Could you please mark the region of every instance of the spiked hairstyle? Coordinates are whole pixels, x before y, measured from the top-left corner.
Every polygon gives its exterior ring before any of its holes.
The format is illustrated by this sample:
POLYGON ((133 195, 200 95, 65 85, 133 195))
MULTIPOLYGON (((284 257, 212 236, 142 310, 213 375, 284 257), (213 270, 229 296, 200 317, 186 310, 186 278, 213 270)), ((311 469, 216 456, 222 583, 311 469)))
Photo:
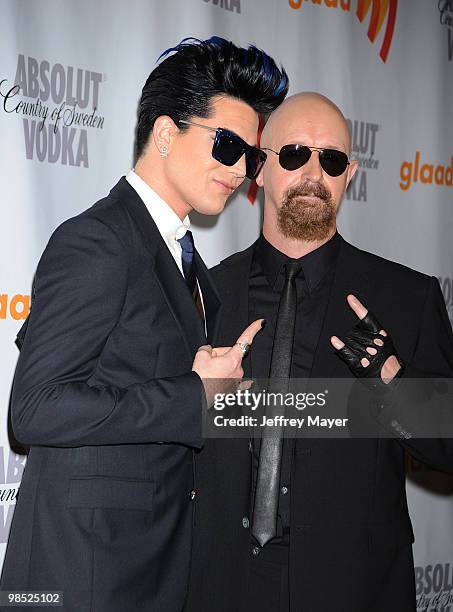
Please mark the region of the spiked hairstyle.
MULTIPOLYGON (((288 78, 283 66, 279 68, 273 59, 263 51, 252 44, 246 48, 238 47, 230 41, 215 36, 203 41, 193 38, 183 39, 177 46, 164 51, 158 59, 165 58, 150 74, 143 88, 138 110, 138 118, 136 132, 136 158, 140 157, 145 149, 155 121, 159 116, 168 115, 177 123, 182 120, 189 120, 194 117, 208 118, 212 112, 212 99, 217 96, 229 96, 245 102, 259 114, 269 115, 284 99, 288 90, 288 78)), ((180 129, 183 131, 188 128, 182 124, 180 129)))

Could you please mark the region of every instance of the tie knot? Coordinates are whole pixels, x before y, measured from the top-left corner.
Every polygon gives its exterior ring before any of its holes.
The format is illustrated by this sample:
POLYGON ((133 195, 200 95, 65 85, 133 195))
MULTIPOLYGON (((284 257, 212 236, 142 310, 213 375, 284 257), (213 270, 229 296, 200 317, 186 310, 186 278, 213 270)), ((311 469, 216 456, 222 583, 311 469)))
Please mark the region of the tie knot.
POLYGON ((285 275, 286 281, 290 281, 294 280, 297 276, 301 275, 302 265, 301 261, 288 261, 285 265, 285 275))
POLYGON ((194 243, 192 234, 190 230, 187 230, 183 237, 179 239, 178 240, 181 246, 182 250, 184 254, 193 254, 194 250, 194 243))

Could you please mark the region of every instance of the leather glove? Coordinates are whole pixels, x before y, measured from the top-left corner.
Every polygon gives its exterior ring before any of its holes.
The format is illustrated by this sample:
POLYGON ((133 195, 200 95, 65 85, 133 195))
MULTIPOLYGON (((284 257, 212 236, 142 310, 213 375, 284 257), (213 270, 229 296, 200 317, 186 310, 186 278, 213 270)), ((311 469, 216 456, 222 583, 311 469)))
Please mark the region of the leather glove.
POLYGON ((363 382, 370 389, 383 391, 388 390, 393 381, 401 376, 404 370, 404 366, 398 355, 392 340, 389 335, 384 336, 378 332, 384 328, 372 313, 368 312, 366 316, 358 322, 344 338, 344 348, 334 350, 340 358, 347 364, 353 374, 363 382), (388 385, 381 380, 381 369, 387 358, 394 355, 402 367, 388 385), (360 361, 365 357, 369 362, 369 366, 363 366, 360 361), (367 347, 375 349, 377 354, 371 354, 367 351, 367 347), (376 344, 375 339, 382 341, 382 345, 376 344))

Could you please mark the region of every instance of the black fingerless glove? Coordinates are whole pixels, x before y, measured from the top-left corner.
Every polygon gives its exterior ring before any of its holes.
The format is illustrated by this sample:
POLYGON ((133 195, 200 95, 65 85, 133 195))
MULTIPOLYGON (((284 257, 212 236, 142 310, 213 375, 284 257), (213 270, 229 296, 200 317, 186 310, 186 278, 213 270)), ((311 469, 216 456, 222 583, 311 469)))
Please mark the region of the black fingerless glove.
POLYGON ((395 379, 399 378, 402 375, 404 368, 402 361, 398 356, 392 340, 389 335, 385 336, 378 332, 384 328, 372 313, 368 312, 366 316, 354 326, 344 339, 344 348, 334 350, 338 355, 348 366, 353 374, 360 379, 370 389, 383 391, 388 389, 395 379), (385 384, 381 378, 381 370, 384 363, 391 354, 395 356, 400 364, 401 368, 389 384, 385 384), (364 357, 369 361, 369 365, 365 367, 360 362, 364 357), (373 355, 367 352, 367 347, 374 348, 377 352, 373 355), (383 344, 382 346, 374 343, 375 338, 381 340, 383 344))

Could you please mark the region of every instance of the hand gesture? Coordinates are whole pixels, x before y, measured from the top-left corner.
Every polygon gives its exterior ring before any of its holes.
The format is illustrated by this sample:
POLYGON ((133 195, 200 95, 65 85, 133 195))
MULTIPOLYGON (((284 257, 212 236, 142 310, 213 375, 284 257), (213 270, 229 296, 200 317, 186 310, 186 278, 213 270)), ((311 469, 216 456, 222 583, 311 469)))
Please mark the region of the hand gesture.
POLYGON ((349 331, 343 341, 336 336, 331 336, 331 342, 340 358, 347 364, 354 375, 360 378, 372 388, 376 388, 380 380, 386 385, 397 376, 401 376, 403 369, 402 363, 398 356, 392 340, 374 315, 353 295, 347 295, 347 302, 359 319, 358 323, 349 331), (373 383, 370 379, 377 379, 373 383))
POLYGON ((195 357, 192 368, 201 377, 204 387, 209 408, 213 404, 215 395, 219 393, 228 393, 237 389, 243 376, 242 360, 252 343, 255 336, 263 327, 263 319, 258 319, 248 326, 242 333, 235 344, 231 347, 219 347, 213 348, 208 345, 201 346, 198 350, 195 357))

